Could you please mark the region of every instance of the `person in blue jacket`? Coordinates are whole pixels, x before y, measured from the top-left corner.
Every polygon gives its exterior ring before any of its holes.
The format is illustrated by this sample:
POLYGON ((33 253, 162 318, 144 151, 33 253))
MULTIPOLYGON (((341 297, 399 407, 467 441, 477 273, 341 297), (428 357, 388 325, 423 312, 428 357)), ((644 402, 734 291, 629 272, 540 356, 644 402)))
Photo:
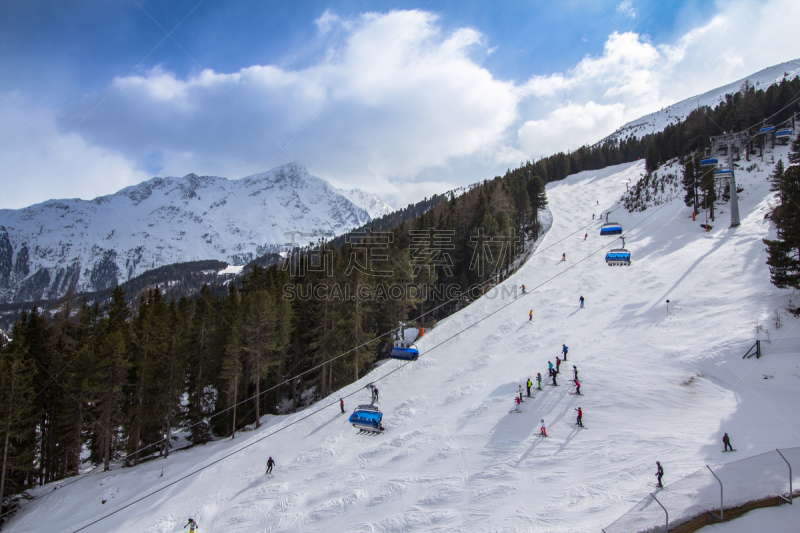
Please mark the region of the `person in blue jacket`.
POLYGON ((553 362, 548 361, 549 369, 549 375, 551 376, 553 375, 554 367, 552 363, 553 362))
POLYGON ((567 361, 568 347, 567 348, 565 344, 562 344, 563 361, 567 361))

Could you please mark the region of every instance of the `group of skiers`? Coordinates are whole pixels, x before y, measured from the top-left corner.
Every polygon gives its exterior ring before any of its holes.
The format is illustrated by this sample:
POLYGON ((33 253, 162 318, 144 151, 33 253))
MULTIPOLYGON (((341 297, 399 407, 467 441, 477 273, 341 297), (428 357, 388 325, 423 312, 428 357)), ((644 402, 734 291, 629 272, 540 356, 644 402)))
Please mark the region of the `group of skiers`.
MULTIPOLYGON (((556 356, 556 362, 555 367, 551 361, 548 361, 548 366, 549 376, 551 377, 553 386, 558 386, 557 381, 557 376, 560 372, 560 367, 561 363, 567 360, 569 348, 564 344, 562 344, 562 350, 560 356, 556 356)), ((520 405, 524 402, 522 385, 518 385, 518 393, 515 397, 515 406, 514 411, 521 412, 520 405)), ((578 373, 577 366, 573 364, 573 381, 575 388, 575 394, 581 395, 580 388, 581 386, 578 380, 578 373)), ((528 378, 525 384, 526 387, 527 397, 531 397, 531 389, 533 385, 531 378, 528 378)), ((541 373, 537 372, 536 378, 537 386, 537 390, 542 391, 542 378, 541 373)), ((576 424, 582 427, 582 411, 580 407, 576 410, 578 413, 576 424)), ((546 437, 546 427, 542 418, 541 434, 546 437)))

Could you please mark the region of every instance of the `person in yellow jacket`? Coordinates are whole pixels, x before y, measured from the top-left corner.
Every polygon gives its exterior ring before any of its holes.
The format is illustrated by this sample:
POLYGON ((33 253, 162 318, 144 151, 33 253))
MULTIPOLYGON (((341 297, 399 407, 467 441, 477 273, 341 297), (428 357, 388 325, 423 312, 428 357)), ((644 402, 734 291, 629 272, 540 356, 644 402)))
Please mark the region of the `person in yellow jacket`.
POLYGON ((531 395, 531 390, 532 382, 530 378, 529 377, 526 384, 527 388, 527 396, 530 397, 531 395))
POLYGON ((200 528, 199 527, 195 521, 191 518, 189 518, 187 523, 184 527, 184 530, 187 526, 191 529, 189 529, 190 533, 193 533, 196 529, 200 528))

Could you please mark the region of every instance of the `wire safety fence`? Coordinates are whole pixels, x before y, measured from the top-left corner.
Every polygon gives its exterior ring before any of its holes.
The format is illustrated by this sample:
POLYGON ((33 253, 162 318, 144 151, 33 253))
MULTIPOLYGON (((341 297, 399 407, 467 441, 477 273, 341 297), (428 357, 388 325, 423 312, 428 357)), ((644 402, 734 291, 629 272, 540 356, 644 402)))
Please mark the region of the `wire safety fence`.
POLYGON ((694 518, 709 513, 724 517, 724 510, 735 508, 753 501, 780 496, 791 499, 791 491, 800 486, 800 447, 772 451, 751 457, 723 464, 706 466, 672 484, 666 485, 663 490, 655 489, 612 524, 603 529, 603 533, 652 533, 669 531, 694 518))

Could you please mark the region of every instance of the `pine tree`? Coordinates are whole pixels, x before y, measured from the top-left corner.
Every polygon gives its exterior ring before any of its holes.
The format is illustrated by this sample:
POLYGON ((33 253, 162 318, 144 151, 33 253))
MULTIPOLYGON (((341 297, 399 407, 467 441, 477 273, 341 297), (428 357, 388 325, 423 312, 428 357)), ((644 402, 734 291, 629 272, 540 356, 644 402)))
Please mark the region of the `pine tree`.
POLYGON ((261 407, 261 383, 268 375, 269 368, 278 364, 274 353, 279 349, 279 338, 276 326, 276 320, 275 305, 271 295, 265 291, 261 290, 247 295, 243 303, 242 335, 244 342, 243 349, 250 383, 256 387, 254 392, 256 428, 260 427, 261 407))
POLYGON ((778 194, 779 204, 774 211, 771 218, 776 226, 777 239, 764 239, 767 249, 768 258, 767 263, 770 268, 771 281, 776 286, 782 288, 790 287, 796 289, 800 288, 800 165, 791 165, 784 171, 778 194))

